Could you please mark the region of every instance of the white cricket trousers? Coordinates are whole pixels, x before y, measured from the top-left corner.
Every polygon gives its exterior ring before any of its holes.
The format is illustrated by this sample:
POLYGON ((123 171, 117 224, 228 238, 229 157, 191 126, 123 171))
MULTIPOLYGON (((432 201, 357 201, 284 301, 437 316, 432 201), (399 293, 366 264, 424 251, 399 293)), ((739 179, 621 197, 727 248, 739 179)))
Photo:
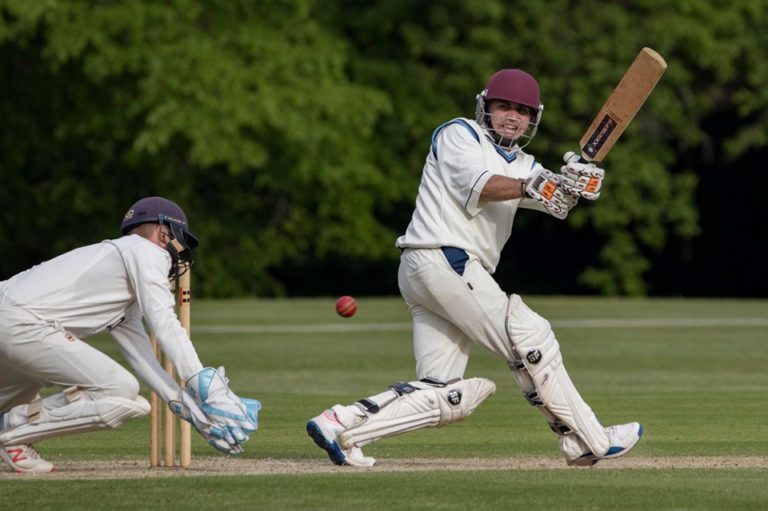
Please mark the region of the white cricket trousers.
POLYGON ((430 377, 445 381, 455 378, 463 378, 467 363, 471 344, 476 343, 507 361, 514 360, 511 342, 506 331, 506 320, 509 297, 474 256, 470 256, 464 267, 463 276, 454 270, 441 249, 406 249, 402 252, 398 275, 400 291, 408 306, 413 319, 413 341, 417 378, 430 377))
POLYGON ((139 383, 132 374, 111 358, 67 332, 55 322, 41 320, 19 306, 0 306, 0 412, 5 412, 14 406, 28 403, 33 400, 44 386, 54 385, 66 388, 76 385, 95 400, 110 395, 134 400, 139 391, 139 383))

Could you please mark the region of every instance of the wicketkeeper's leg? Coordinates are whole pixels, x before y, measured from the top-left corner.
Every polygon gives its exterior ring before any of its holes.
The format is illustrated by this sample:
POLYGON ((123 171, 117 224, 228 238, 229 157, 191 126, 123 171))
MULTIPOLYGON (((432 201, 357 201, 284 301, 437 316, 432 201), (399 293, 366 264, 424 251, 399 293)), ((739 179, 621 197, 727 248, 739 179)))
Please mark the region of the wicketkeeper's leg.
POLYGON ((107 396, 95 398, 77 387, 70 387, 62 392, 42 399, 37 399, 26 405, 20 405, 13 408, 7 413, 0 415, 0 445, 30 444, 49 438, 106 428, 115 428, 130 419, 147 415, 150 411, 150 404, 142 397, 137 395, 132 399, 115 396, 107 396))
POLYGON ((40 320, 23 309, 16 307, 3 307, 0 316, 0 369, 1 373, 21 373, 18 378, 1 377, 0 381, 3 385, 0 395, 0 445, 8 446, 31 443, 53 437, 104 428, 113 428, 130 419, 148 414, 151 406, 139 394, 140 385, 135 376, 109 357, 56 325, 40 320), (31 399, 43 383, 55 384, 66 390, 40 399, 31 399), (28 398, 20 405, 21 397, 28 398))

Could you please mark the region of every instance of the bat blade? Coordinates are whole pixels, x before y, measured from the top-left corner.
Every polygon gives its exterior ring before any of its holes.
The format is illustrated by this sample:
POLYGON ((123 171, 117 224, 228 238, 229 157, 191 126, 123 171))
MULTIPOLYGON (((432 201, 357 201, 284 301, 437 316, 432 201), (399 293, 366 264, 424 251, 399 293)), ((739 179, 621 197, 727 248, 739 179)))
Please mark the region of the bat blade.
POLYGON ((633 119, 656 85, 667 68, 665 60, 653 49, 645 47, 641 50, 603 106, 581 139, 580 146, 583 160, 590 161, 602 161, 615 144, 625 129, 633 119))

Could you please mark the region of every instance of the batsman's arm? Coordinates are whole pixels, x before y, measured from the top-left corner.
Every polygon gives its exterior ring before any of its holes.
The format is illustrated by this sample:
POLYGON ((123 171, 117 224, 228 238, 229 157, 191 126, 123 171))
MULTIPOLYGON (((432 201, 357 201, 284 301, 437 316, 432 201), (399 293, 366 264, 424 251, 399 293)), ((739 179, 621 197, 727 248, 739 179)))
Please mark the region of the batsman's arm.
POLYGON ((526 180, 506 177, 501 175, 493 175, 486 183, 480 195, 480 201, 500 201, 525 198, 525 186, 526 180))

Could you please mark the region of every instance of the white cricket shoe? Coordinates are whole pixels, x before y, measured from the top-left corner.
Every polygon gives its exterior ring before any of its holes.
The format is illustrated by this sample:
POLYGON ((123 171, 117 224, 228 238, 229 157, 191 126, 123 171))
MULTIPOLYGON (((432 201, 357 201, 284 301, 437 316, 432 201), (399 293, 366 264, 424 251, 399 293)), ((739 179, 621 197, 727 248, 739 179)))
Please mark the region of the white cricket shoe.
POLYGON ((361 449, 357 447, 353 447, 349 449, 343 449, 338 441, 338 436, 346 430, 345 426, 340 422, 336 412, 332 409, 328 409, 318 416, 310 420, 307 424, 307 431, 309 435, 319 447, 327 451, 331 461, 337 465, 347 465, 361 467, 372 467, 375 463, 375 458, 364 456, 361 449))
POLYGON ((42 458, 32 445, 18 445, 10 446, 0 447, 0 458, 16 472, 23 473, 50 473, 56 470, 54 465, 42 458))
POLYGON ((604 430, 609 440, 610 447, 604 455, 598 457, 589 451, 573 459, 566 459, 568 466, 590 466, 604 459, 613 459, 618 458, 628 453, 638 442, 643 434, 643 429, 642 425, 636 422, 631 422, 623 425, 616 425, 605 428, 604 430))

